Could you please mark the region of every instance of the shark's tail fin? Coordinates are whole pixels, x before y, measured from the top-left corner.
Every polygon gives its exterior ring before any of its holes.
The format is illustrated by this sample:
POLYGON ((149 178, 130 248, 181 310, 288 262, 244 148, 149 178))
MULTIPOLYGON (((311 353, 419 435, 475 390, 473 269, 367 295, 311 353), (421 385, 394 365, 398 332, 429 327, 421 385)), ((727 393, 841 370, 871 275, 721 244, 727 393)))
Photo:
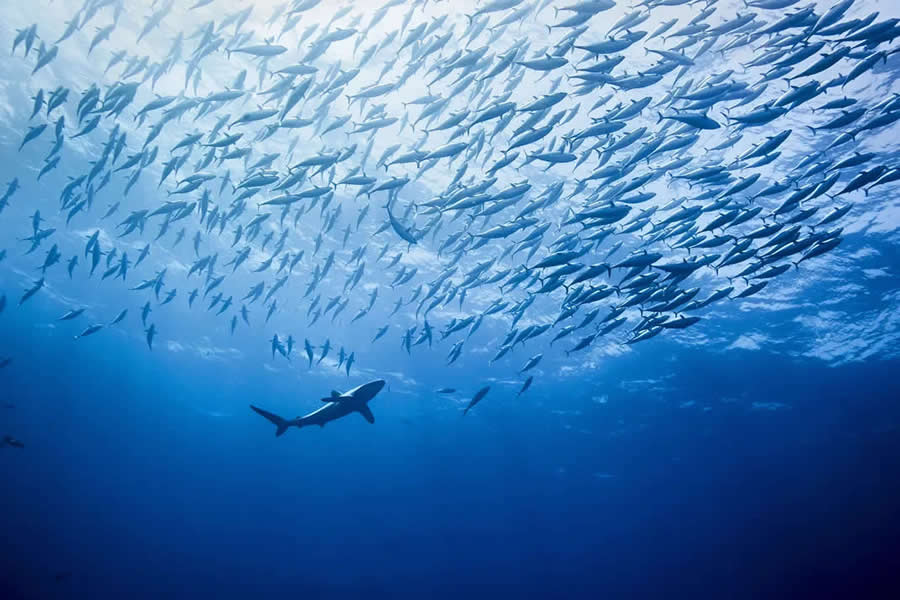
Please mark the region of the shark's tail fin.
POLYGON ((283 418, 275 414, 251 405, 250 406, 251 409, 272 423, 276 425, 276 436, 280 436, 285 433, 290 425, 290 422, 283 418))

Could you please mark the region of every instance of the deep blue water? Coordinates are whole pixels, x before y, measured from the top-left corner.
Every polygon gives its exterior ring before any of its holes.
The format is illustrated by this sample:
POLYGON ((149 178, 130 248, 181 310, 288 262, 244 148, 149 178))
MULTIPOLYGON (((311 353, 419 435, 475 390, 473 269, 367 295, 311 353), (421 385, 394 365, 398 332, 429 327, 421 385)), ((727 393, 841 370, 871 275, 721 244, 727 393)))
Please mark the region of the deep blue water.
POLYGON ((661 597, 860 597, 896 580, 900 451, 898 431, 896 360, 828 367, 811 360, 788 360, 766 353, 672 353, 665 343, 621 361, 595 380, 560 383, 520 400, 501 392, 464 421, 434 397, 399 397, 387 390, 375 400, 376 427, 356 418, 275 439, 246 408, 248 401, 278 405, 303 396, 303 381, 289 384, 274 376, 222 374, 214 365, 147 355, 124 339, 97 339, 88 365, 80 349, 57 336, 39 333, 24 319, 6 319, 3 328, 3 347, 19 343, 15 369, 6 370, 4 385, 14 409, 4 409, 4 425, 28 441, 27 452, 2 454, 5 489, 0 505, 5 535, 2 581, 4 597, 257 597, 265 594, 387 598, 515 595, 519 597, 661 597), (636 380, 654 361, 670 361, 671 376, 661 389, 622 390, 615 382, 636 380), (747 398, 790 408, 748 410, 747 398), (70 578, 56 584, 56 572, 71 572, 70 578))
MULTIPOLYGON (((0 213, 0 286, 0 359, 13 358, 0 372, 0 433, 22 441, 24 448, 0 447, 0 599, 321 598, 536 598, 899 598, 900 586, 900 205, 896 182, 810 201, 819 219, 835 207, 853 205, 839 221, 841 245, 775 277, 763 291, 745 300, 724 299, 694 312, 703 320, 630 346, 646 307, 628 309, 624 327, 573 353, 579 333, 551 346, 549 337, 587 312, 555 325, 564 290, 539 294, 537 280, 516 289, 473 283, 464 304, 456 295, 472 268, 500 255, 487 274, 519 268, 529 251, 502 253, 528 230, 475 249, 437 250, 451 235, 500 224, 559 184, 563 198, 527 214, 551 226, 528 266, 550 253, 583 199, 577 181, 601 166, 606 147, 644 126, 640 144, 692 131, 657 123, 650 107, 593 149, 569 142, 572 135, 648 94, 654 103, 678 84, 702 93, 712 79, 757 87, 768 68, 746 66, 776 40, 801 49, 808 39, 763 34, 725 54, 726 32, 683 75, 671 68, 655 87, 626 90, 621 82, 577 96, 566 75, 589 59, 569 47, 566 67, 549 76, 529 71, 509 97, 522 106, 557 85, 571 93, 559 106, 574 120, 522 153, 566 148, 587 158, 583 165, 516 164, 501 172, 492 193, 525 179, 534 187, 499 218, 441 216, 442 229, 426 235, 427 203, 481 180, 515 138, 505 130, 468 158, 379 169, 371 164, 391 145, 432 149, 494 129, 429 132, 393 123, 373 137, 368 164, 360 157, 369 137, 350 130, 367 109, 344 98, 387 76, 399 80, 423 46, 389 36, 431 23, 451 34, 426 69, 484 43, 487 70, 524 39, 533 59, 565 40, 569 30, 546 31, 562 1, 526 0, 536 11, 495 34, 489 27, 508 13, 466 19, 487 1, 397 2, 367 34, 375 57, 316 117, 316 127, 350 117, 336 132, 281 135, 250 142, 265 126, 242 128, 252 161, 267 151, 284 153, 271 163, 280 175, 300 159, 349 151, 334 173, 313 176, 300 187, 325 184, 359 171, 378 178, 412 176, 397 197, 408 223, 424 233, 414 247, 385 223, 384 198, 339 188, 331 205, 276 225, 276 212, 256 239, 242 238, 251 257, 240 269, 227 266, 239 249, 235 228, 267 210, 256 201, 275 195, 267 188, 219 232, 194 209, 160 237, 161 215, 148 217, 146 230, 119 237, 122 221, 131 211, 156 209, 191 170, 212 170, 211 209, 232 210, 236 193, 216 163, 195 169, 201 149, 170 179, 157 185, 176 144, 195 128, 205 134, 224 111, 235 117, 255 109, 261 91, 276 79, 254 58, 221 52, 229 44, 271 43, 270 1, 258 0, 248 21, 204 35, 208 23, 237 16, 242 0, 217 0, 193 13, 182 2, 138 45, 135 37, 162 1, 105 4, 92 21, 62 43, 56 60, 32 76, 36 52, 0 59, 0 194, 14 177, 22 184, 0 213), (79 139, 75 104, 94 81, 107 93, 145 55, 148 63, 126 79, 134 83, 169 54, 178 33, 185 33, 183 52, 151 90, 146 79, 126 111, 79 139), (140 148, 159 112, 138 123, 134 112, 164 92, 201 98, 230 89, 240 68, 248 69, 245 96, 174 120, 154 143, 160 151, 145 167, 112 172, 140 148), (291 428, 280 438, 249 404, 292 418, 320 408, 322 398, 375 379, 388 385, 371 403, 375 425, 354 414, 324 427, 291 428), (114 124, 127 134, 121 158, 106 167, 111 181, 81 213, 61 206, 60 190, 100 157, 114 124), (274 257, 260 239, 284 233, 287 254, 306 253, 272 303, 250 301, 249 324, 238 319, 241 295, 261 281, 269 291, 282 272, 259 267, 274 257), (427 314, 436 340, 403 350, 402 332, 425 325, 409 297, 452 268, 453 296, 427 314), (104 252, 150 253, 126 278, 89 276, 84 242, 96 231, 104 252), (512 306, 538 297, 518 327, 555 323, 553 328, 491 363, 511 327, 512 306), (227 276, 219 290, 236 302, 219 316, 205 296, 189 307, 190 289, 202 290, 214 274, 227 276), (34 95, 60 86, 73 90, 65 105, 28 121, 34 95), (60 165, 38 181, 58 115, 66 115, 60 165), (338 320, 311 318, 313 296, 345 298, 348 308, 338 320), (51 244, 58 244, 63 260, 46 271, 47 285, 20 307, 51 244), (438 339, 454 319, 483 315, 501 299, 513 305, 480 324, 438 339), (200 37, 212 46, 199 79, 184 81, 187 60, 200 37), (33 254, 26 254, 35 210, 55 233, 33 254), (171 304, 136 286, 167 270, 162 293, 179 292, 171 304), (367 269, 358 289, 342 290, 356 267, 351 254, 364 246, 367 269), (332 250, 337 266, 313 293, 304 290, 332 250), (532 387, 520 396, 523 364, 540 352, 532 387), (72 339, 92 323, 108 323, 124 308, 128 317, 87 338, 72 339), (310 369, 302 345, 308 338, 318 357, 326 340, 332 353, 310 369), (95 28, 116 20, 115 32, 88 55, 95 28), (186 273, 200 256, 220 260, 208 275, 186 273), (19 151, 27 127, 45 121, 48 131, 19 151), (297 342, 289 358, 272 351, 272 335, 297 342), (313 241, 331 217, 340 221, 316 254, 313 241), (490 385, 488 396, 464 417, 462 411, 478 389, 490 385), (349 373, 334 360, 339 348, 355 354, 349 373), (123 64, 104 72, 116 48, 128 52, 123 64), (350 321, 376 290, 380 295, 358 321, 350 321), (465 341, 459 360, 447 360, 451 345, 465 341), (150 323, 158 328, 152 351, 144 340, 150 323), (71 255, 81 259, 71 278, 64 271, 71 255), (71 322, 59 317, 74 307, 86 312, 71 322), (100 215, 118 200, 122 208, 106 221, 100 215), (485 25, 471 41, 455 34, 485 25), (396 284, 407 268, 417 270, 411 282, 396 284), (153 309, 146 324, 139 315, 145 302, 153 309), (397 298, 410 303, 392 315, 397 298)), ((706 186, 673 178, 704 164, 726 164, 734 176, 714 184, 704 203, 750 172, 761 178, 729 204, 695 218, 695 231, 730 206, 765 208, 733 240, 768 222, 784 196, 755 197, 765 185, 788 181, 784 194, 825 179, 832 165, 860 151, 874 156, 841 172, 837 191, 865 168, 898 169, 900 118, 828 149, 845 129, 812 131, 837 114, 811 108, 849 94, 868 111, 859 124, 900 113, 897 42, 891 37, 815 75, 831 82, 876 49, 887 54, 845 87, 836 83, 767 126, 739 130, 721 101, 707 113, 723 124, 677 153, 640 163, 626 181, 661 174, 636 188, 657 194, 634 205, 661 211, 632 235, 617 232, 578 260, 614 262, 645 246, 660 219, 693 204, 706 186), (737 156, 789 128, 792 132, 770 164, 749 168, 737 156)), ((51 45, 83 2, 37 0, 0 4, 0 53, 32 22, 51 45)), ((669 18, 720 24, 751 10, 769 25, 784 11, 725 1, 653 6, 642 28, 652 32, 669 18)), ((361 0, 331 23, 335 4, 324 0, 279 38, 292 49, 267 68, 297 61, 307 21, 327 29, 372 22, 379 4, 361 0)), ((423 69, 385 98, 385 115, 420 115, 423 106, 405 102, 427 93, 448 94, 451 79, 429 88, 423 69)), ((311 79, 328 87, 360 59, 353 39, 331 44, 311 79)), ((741 266, 701 269, 683 283, 703 292, 733 284, 733 297, 754 281, 737 276, 741 266)), ((512 68, 481 91, 452 98, 436 124, 454 110, 479 110, 514 78, 512 68)), ((638 45, 623 51, 616 77, 670 64, 638 45)), ((899 18, 896 0, 856 0, 842 19, 899 18)), ((597 42, 633 8, 622 2, 593 19, 578 41, 597 42)), ((773 77, 752 106, 790 94, 789 81, 773 77)), ((249 160, 227 162, 232 185, 245 175, 249 160)), ((666 241, 664 261, 696 257, 666 241)), ((657 37, 648 49, 674 48, 681 40, 657 37)), ((801 237, 823 233, 813 220, 803 221, 801 237)), ((622 268, 596 278, 617 286, 622 268)), ((606 298, 600 318, 628 294, 606 298)), ((806 56, 782 75, 805 68, 817 58, 806 56)), ((625 164, 637 144, 608 163, 625 164)), ((843 46, 831 38, 814 55, 843 46)), ((292 115, 314 114, 304 100, 292 115)), ((819 0, 816 15, 836 4, 819 0)))

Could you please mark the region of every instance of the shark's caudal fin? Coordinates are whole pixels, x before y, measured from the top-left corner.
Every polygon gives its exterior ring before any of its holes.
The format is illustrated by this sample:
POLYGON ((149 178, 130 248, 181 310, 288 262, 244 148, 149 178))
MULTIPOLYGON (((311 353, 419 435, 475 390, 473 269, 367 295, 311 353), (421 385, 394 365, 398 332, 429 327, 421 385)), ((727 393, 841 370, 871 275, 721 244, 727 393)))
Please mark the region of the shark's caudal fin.
POLYGON ((276 436, 280 436, 286 432, 290 424, 290 422, 283 418, 275 414, 251 405, 250 408, 258 414, 262 416, 272 423, 276 425, 276 436))

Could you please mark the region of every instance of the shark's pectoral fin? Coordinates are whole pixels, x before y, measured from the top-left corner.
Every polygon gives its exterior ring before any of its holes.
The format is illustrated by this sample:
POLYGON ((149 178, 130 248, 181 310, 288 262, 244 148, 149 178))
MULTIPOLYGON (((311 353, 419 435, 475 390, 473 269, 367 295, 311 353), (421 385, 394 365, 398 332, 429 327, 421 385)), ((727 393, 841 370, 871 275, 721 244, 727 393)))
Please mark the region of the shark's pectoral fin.
POLYGON ((370 424, 374 424, 375 420, 374 415, 371 410, 366 404, 358 409, 358 411, 370 424))

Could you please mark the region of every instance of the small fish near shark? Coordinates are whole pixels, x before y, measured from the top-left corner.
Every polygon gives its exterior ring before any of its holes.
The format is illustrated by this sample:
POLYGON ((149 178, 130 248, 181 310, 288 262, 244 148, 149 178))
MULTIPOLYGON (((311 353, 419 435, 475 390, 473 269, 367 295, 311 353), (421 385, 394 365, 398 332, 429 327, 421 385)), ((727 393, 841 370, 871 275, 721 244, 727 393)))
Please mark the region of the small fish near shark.
MULTIPOLYGON (((261 359, 347 374, 373 356, 350 343, 368 344, 397 361, 427 354, 448 370, 481 359, 524 377, 520 397, 543 371, 611 343, 623 348, 705 326, 725 303, 754 302, 840 247, 868 209, 896 191, 900 170, 895 154, 870 142, 900 131, 900 94, 896 87, 900 18, 856 0, 801 5, 799 0, 692 1, 639 0, 631 6, 611 0, 477 0, 465 11, 455 2, 416 0, 246 2, 242 0, 83 0, 62 3, 36 0, 34 11, 51 10, 60 17, 27 24, 30 11, 2 11, 13 38, 6 66, 18 75, 19 103, 10 96, 5 153, 17 170, 0 188, 0 211, 7 234, 0 249, 0 269, 23 273, 16 288, 0 290, 0 317, 37 311, 43 298, 77 297, 53 322, 85 346, 121 328, 156 354, 187 345, 184 311, 222 345, 246 335, 261 359), (109 311, 99 295, 134 297, 109 311)), ((283 433, 287 427, 321 424, 353 412, 374 418, 366 405, 352 401, 364 387, 334 396, 316 412, 290 421, 254 407, 283 433)))

